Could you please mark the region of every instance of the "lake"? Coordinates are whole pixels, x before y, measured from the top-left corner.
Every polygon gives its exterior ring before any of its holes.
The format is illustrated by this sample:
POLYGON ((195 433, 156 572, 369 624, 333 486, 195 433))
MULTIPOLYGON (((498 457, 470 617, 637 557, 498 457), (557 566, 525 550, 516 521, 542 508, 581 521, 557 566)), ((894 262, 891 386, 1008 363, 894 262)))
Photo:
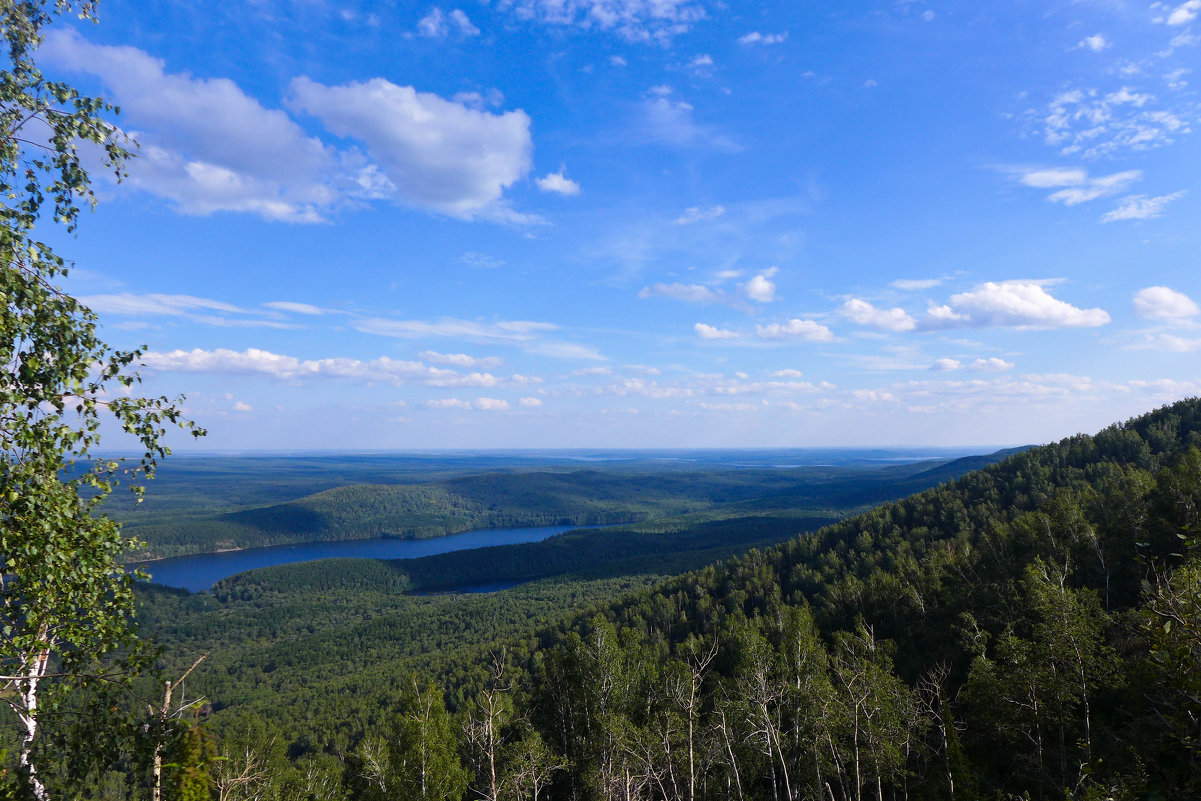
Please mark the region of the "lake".
POLYGON ((540 541, 555 535, 588 526, 549 526, 521 528, 488 529, 424 539, 404 539, 386 538, 329 542, 315 542, 176 557, 143 563, 154 583, 187 589, 193 592, 207 591, 218 581, 241 572, 264 567, 333 558, 405 559, 470 549, 540 541))

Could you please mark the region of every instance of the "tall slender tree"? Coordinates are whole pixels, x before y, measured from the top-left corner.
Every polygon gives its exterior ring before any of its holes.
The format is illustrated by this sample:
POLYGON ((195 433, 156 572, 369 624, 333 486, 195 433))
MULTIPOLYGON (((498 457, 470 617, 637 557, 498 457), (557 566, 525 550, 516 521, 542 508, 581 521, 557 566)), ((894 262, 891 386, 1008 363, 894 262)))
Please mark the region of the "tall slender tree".
POLYGON ((37 769, 40 722, 80 676, 93 671, 99 659, 131 644, 133 601, 131 582, 119 559, 132 543, 96 509, 124 473, 147 478, 168 450, 164 441, 167 424, 179 424, 201 434, 169 399, 126 396, 115 391, 135 386, 138 351, 115 351, 98 337, 96 316, 57 286, 70 265, 35 233, 46 217, 74 233, 82 208, 95 203, 91 177, 79 157, 82 146, 96 150, 118 180, 131 153, 126 137, 105 118, 117 110, 101 99, 85 96, 70 85, 45 78, 34 60, 47 26, 68 11, 94 20, 95 0, 0 0, 0 28, 8 59, 0 73, 0 437, 0 659, 0 699, 10 707, 19 726, 19 774, 28 792, 41 801, 51 798, 51 787, 37 769), (94 458, 103 419, 108 413, 140 443, 145 453, 132 470, 118 461, 94 458))

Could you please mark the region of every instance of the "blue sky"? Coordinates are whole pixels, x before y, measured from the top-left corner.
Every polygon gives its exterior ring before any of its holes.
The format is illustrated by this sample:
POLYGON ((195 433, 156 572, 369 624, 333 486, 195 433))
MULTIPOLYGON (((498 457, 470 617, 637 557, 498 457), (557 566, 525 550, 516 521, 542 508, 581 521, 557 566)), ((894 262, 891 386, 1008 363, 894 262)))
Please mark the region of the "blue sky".
POLYGON ((42 47, 45 70, 119 103, 118 124, 142 145, 124 183, 101 180, 101 205, 59 249, 78 265, 65 286, 99 313, 111 343, 145 347, 144 391, 187 395, 187 409, 211 434, 196 449, 314 449, 947 445, 1037 443, 1097 427, 1201 391, 1201 139, 1201 3, 1011 2, 722 3, 693 0, 462 0, 457 4, 263 0, 223 3, 106 1, 98 24, 60 25, 42 47))

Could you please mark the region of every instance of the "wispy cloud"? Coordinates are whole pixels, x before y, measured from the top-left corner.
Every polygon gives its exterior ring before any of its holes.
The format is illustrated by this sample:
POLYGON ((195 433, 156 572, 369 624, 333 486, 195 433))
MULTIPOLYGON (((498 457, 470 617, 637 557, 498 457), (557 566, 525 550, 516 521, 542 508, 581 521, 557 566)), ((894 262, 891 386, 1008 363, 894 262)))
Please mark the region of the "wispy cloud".
POLYGON ((1182 190, 1168 195, 1153 197, 1145 195, 1134 195, 1123 198, 1117 207, 1101 217, 1101 222, 1111 222, 1129 220, 1142 220, 1151 219, 1161 216, 1169 204, 1185 196, 1186 191, 1182 190))
POLYGON ((1144 176, 1141 170, 1131 170, 1093 177, 1083 168, 1032 168, 1018 171, 1018 181, 1025 186, 1038 189, 1055 189, 1046 199, 1067 206, 1074 206, 1119 193, 1144 176))
POLYGON ((466 13, 457 8, 448 13, 444 13, 440 8, 434 7, 417 23, 417 30, 423 37, 438 39, 442 39, 454 33, 469 37, 477 36, 481 33, 478 28, 471 23, 466 13))
POLYGON ((783 43, 788 39, 788 31, 771 34, 765 34, 758 31, 752 31, 738 38, 738 43, 744 45, 771 45, 783 43))
POLYGON ((1179 136, 1191 132, 1190 122, 1170 109, 1156 106, 1156 96, 1121 86, 1117 91, 1105 92, 1094 88, 1068 90, 1057 95, 1040 116, 1045 143, 1059 148, 1060 153, 1087 158, 1096 158, 1124 151, 1144 151, 1170 144, 1179 136))
POLYGON ((199 348, 191 350, 151 351, 143 354, 142 364, 151 371, 168 372, 261 375, 280 380, 295 381, 318 379, 336 379, 399 384, 416 382, 435 387, 481 387, 526 386, 539 380, 519 375, 500 377, 485 373, 464 374, 414 361, 398 360, 385 357, 369 360, 342 357, 317 359, 304 359, 255 348, 238 351, 221 348, 209 350, 199 348))
POLYGON ((555 0, 500 0, 497 4, 498 9, 512 12, 517 18, 557 27, 573 27, 583 30, 596 30, 613 33, 626 41, 667 44, 675 37, 688 31, 698 21, 708 16, 703 4, 692 0, 555 0))
POLYGON ((686 225, 698 222, 712 220, 724 215, 726 210, 723 206, 719 205, 708 207, 689 207, 678 217, 673 222, 678 225, 686 225))
POLYGON ((483 323, 452 318, 443 318, 437 321, 409 320, 398 320, 382 318, 367 318, 351 322, 354 328, 363 333, 408 339, 432 337, 481 341, 519 342, 532 340, 541 332, 557 330, 558 326, 550 323, 525 321, 504 321, 493 323, 483 323))

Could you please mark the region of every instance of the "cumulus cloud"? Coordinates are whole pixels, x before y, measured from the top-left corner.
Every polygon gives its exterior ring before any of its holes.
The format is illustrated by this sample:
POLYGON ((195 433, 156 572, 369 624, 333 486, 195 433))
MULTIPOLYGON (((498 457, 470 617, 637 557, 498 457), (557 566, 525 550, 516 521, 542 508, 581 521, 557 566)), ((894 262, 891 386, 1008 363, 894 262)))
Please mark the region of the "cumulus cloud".
POLYGON ((771 377, 785 379, 800 379, 803 375, 802 371, 788 368, 774 371, 769 374, 771 377))
POLYGON ((484 397, 479 397, 475 403, 475 408, 482 410, 491 411, 506 410, 511 407, 507 400, 484 397))
POLYGON ((782 324, 777 323, 757 326, 757 334, 760 338, 772 340, 785 340, 796 339, 812 342, 831 342, 835 339, 832 331, 825 326, 812 320, 798 319, 794 318, 782 324))
POLYGON ((1078 49, 1087 49, 1096 52, 1100 52, 1111 46, 1109 40, 1102 34, 1098 33, 1084 38, 1077 46, 1078 49))
POLYGON ((479 216, 520 219, 500 205, 504 190, 525 176, 531 167, 530 117, 520 110, 493 114, 380 78, 330 87, 303 77, 292 80, 287 106, 315 117, 333 134, 363 142, 371 156, 381 167, 400 202, 466 219, 479 216))
POLYGON ((696 323, 694 327, 695 332, 700 338, 709 340, 724 339, 733 339, 741 337, 737 332, 725 329, 721 329, 704 323, 696 323))
POLYGON ((575 27, 586 30, 597 30, 614 33, 626 41, 668 43, 674 37, 688 31, 694 23, 706 17, 705 9, 701 4, 690 0, 567 0, 499 0, 497 7, 515 14, 518 18, 558 27, 575 27))
POLYGON ((431 363, 466 368, 494 368, 503 364, 503 360, 498 357, 475 357, 467 354, 457 353, 446 354, 428 350, 420 353, 419 357, 431 363))
POLYGON ((1170 26, 1181 26, 1193 21, 1201 11, 1201 0, 1188 0, 1173 9, 1167 16, 1164 21, 1170 26))
POLYGON ((743 293, 750 300, 761 303, 768 303, 773 301, 777 287, 770 279, 779 271, 775 266, 754 276, 742 286, 743 293))
POLYGON ((418 32, 423 36, 429 38, 445 38, 453 32, 466 36, 477 36, 480 32, 478 28, 472 24, 466 14, 461 10, 456 8, 448 14, 444 13, 440 8, 434 7, 417 24, 418 32))
POLYGON ((1139 316, 1152 319, 1172 321, 1184 320, 1201 314, 1201 308, 1187 295, 1164 286, 1153 286, 1141 290, 1135 294, 1133 301, 1136 312, 1139 316))
POLYGON ((971 291, 953 295, 946 306, 933 306, 928 310, 925 326, 934 328, 956 325, 1037 328, 1093 327, 1107 324, 1110 320, 1109 314, 1100 308, 1084 309, 1076 307, 1049 294, 1040 281, 1020 281, 988 282, 971 291))
POLYGON ((951 358, 938 358, 931 367, 931 369, 939 371, 950 371, 959 369, 962 367, 962 363, 958 360, 951 358))
POLYGON ((840 311, 844 317, 860 325, 864 325, 887 331, 900 332, 913 330, 916 326, 916 320, 901 308, 883 309, 878 309, 868 302, 860 299, 852 298, 844 303, 840 311))
POLYGON ((522 397, 518 402, 520 406, 528 408, 537 408, 543 406, 543 401, 535 397, 522 397))
POLYGON ((720 205, 716 205, 711 207, 689 207, 678 217, 673 221, 678 225, 685 225, 697 222, 715 219, 723 215, 726 211, 724 207, 720 205))
POLYGON ((541 178, 536 178, 536 183, 540 190, 565 195, 578 195, 582 189, 577 182, 567 178, 564 174, 565 170, 561 169, 558 173, 551 173, 541 178))
POLYGON ((1162 215, 1168 205, 1184 196, 1187 192, 1183 190, 1171 194, 1155 197, 1149 197, 1145 195, 1134 195, 1123 198, 1117 207, 1101 216, 1101 222, 1109 222, 1129 220, 1143 220, 1156 218, 1162 215))
POLYGON ((738 44, 749 45, 770 45, 783 43, 788 37, 788 31, 774 34, 764 34, 758 31, 754 31, 744 35, 738 39, 738 44))
POLYGON ((644 299, 656 297, 664 297, 686 302, 701 303, 710 303, 722 300, 720 295, 704 285, 675 283, 669 284, 660 283, 642 288, 637 296, 644 299))
POLYGON ((338 153, 304 131, 282 110, 265 108, 228 79, 199 79, 185 73, 168 74, 164 62, 136 48, 93 45, 70 28, 49 32, 39 54, 50 67, 97 76, 122 109, 122 119, 136 128, 142 147, 138 158, 129 165, 129 184, 171 201, 182 213, 204 215, 222 211, 249 212, 270 220, 307 223, 322 221, 324 212, 342 197, 375 197, 386 191, 380 175, 353 153, 338 153))

